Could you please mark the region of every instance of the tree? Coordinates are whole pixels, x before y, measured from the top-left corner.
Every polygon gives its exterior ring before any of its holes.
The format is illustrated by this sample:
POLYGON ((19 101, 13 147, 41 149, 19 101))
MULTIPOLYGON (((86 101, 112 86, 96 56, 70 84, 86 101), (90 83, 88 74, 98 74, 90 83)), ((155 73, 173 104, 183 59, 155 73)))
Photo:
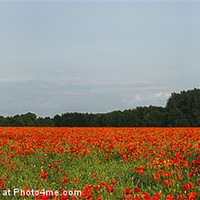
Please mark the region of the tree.
POLYGON ((8 119, 3 117, 4 116, 0 116, 0 126, 9 126, 9 124, 8 119))
POLYGON ((151 106, 147 108, 149 109, 148 110, 145 115, 143 119, 144 121, 145 126, 152 127, 165 127, 167 123, 167 116, 165 108, 159 107, 151 106))
POLYGON ((179 93, 172 93, 172 94, 168 100, 167 103, 166 108, 168 112, 168 120, 170 125, 175 126, 200 126, 200 89, 198 89, 194 88, 193 90, 183 91, 182 91, 179 93))

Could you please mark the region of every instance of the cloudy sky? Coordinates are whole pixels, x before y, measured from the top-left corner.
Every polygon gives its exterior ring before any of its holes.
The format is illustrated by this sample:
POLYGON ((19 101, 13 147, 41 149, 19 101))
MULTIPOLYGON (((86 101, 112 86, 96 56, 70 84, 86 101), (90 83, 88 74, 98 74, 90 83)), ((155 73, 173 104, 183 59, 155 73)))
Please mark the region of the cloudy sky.
POLYGON ((151 105, 164 106, 171 93, 200 87, 200 55, 200 1, 160 1, 133 1, 113 0, 103 2, 99 0, 93 1, 69 1, 65 0, 59 1, 35 1, 31 0, 23 1, 6 1, 0 0, 0 116, 11 116, 28 112, 32 112, 39 116, 51 116, 68 112, 100 113, 151 105))

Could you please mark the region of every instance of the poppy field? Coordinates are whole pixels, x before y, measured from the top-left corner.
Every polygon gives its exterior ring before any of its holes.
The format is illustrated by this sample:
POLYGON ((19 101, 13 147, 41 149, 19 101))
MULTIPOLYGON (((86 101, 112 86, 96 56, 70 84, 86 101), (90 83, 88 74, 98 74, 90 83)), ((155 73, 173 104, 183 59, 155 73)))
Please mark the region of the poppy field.
POLYGON ((25 127, 0 127, 0 199, 67 199, 124 200, 173 200, 177 199, 188 200, 196 200, 200 199, 200 128, 75 128, 47 128, 25 127))

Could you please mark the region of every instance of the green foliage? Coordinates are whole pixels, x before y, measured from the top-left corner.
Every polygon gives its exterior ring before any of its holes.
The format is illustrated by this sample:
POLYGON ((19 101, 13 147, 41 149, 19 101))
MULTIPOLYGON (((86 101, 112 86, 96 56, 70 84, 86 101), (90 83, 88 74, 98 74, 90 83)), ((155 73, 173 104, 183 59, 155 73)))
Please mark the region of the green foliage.
POLYGON ((179 93, 172 93, 171 97, 168 99, 166 107, 168 114, 168 125, 171 126, 183 126, 181 127, 188 126, 200 126, 200 89, 196 89, 186 91, 182 91, 179 93))
POLYGON ((179 93, 172 93, 170 97, 167 102, 166 108, 154 106, 144 107, 138 107, 134 109, 130 109, 122 111, 115 111, 103 114, 99 114, 77 113, 78 112, 70 113, 65 113, 61 115, 56 114, 53 118, 47 117, 43 118, 41 117, 37 118, 37 116, 33 113, 28 112, 28 113, 11 117, 6 117, 0 116, 0 126, 15 126, 17 127, 22 126, 55 127, 119 127, 182 127, 200 127, 200 89, 196 89, 186 91, 182 91, 179 93))

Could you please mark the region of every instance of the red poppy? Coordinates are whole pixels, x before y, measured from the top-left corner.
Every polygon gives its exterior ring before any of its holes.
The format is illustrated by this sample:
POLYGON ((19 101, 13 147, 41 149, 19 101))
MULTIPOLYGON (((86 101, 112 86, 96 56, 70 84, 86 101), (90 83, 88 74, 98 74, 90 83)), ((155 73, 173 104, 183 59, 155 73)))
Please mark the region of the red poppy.
POLYGON ((43 170, 41 174, 41 179, 46 179, 47 177, 47 175, 43 170))

